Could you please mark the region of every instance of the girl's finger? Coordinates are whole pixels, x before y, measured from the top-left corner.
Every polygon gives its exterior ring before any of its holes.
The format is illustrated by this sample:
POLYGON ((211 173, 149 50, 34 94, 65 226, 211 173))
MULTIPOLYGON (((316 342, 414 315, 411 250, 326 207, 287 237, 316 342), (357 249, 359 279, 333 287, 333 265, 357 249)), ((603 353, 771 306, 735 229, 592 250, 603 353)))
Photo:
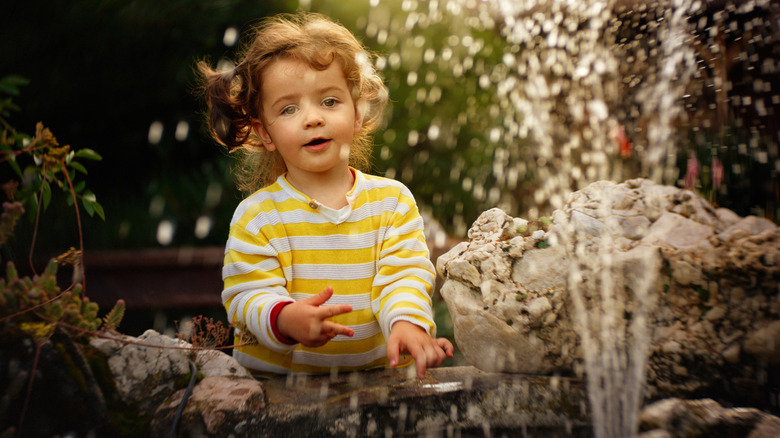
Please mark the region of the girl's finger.
POLYGON ((350 337, 354 335, 354 330, 348 327, 338 324, 327 321, 323 323, 321 333, 331 334, 335 337, 337 335, 344 335, 350 337))
POLYGON ((333 305, 323 306, 319 308, 319 314, 322 319, 329 318, 338 315, 351 312, 352 310, 352 306, 348 304, 343 304, 339 305, 333 305))
POLYGON ((329 286, 324 290, 315 295, 300 301, 304 301, 311 305, 318 307, 326 302, 333 294, 333 289, 329 286))
POLYGON ((443 361, 445 357, 445 352, 434 343, 425 345, 425 350, 427 361, 427 367, 430 368, 438 367, 443 361))
POLYGON ((452 358, 454 353, 454 348, 452 344, 448 339, 444 338, 437 338, 436 341, 439 347, 443 349, 447 357, 448 357, 452 358))
POLYGON ((422 380, 425 376, 425 371, 427 367, 428 361, 428 356, 426 353, 424 346, 416 343, 410 344, 412 345, 407 345, 402 349, 407 351, 411 354, 415 361, 417 373, 418 377, 422 380))
POLYGON ((387 343, 387 356, 390 367, 396 367, 399 362, 400 350, 400 346, 398 340, 391 336, 387 343))

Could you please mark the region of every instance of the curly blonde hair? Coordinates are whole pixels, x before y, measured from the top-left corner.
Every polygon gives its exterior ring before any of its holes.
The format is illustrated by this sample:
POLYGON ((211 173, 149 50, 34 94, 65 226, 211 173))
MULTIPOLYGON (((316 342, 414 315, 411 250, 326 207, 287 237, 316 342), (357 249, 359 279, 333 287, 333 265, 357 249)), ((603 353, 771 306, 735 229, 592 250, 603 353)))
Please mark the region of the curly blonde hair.
POLYGON ((211 68, 207 62, 201 61, 197 66, 201 79, 201 86, 208 110, 208 129, 213 138, 230 152, 238 154, 239 165, 236 169, 236 182, 240 190, 249 193, 273 183, 287 169, 278 151, 267 151, 252 130, 252 121, 262 118, 261 84, 263 71, 272 63, 281 58, 298 60, 314 69, 325 70, 335 61, 342 68, 348 85, 351 89, 356 108, 363 117, 362 130, 354 136, 350 151, 350 166, 367 171, 371 163, 371 137, 380 123, 388 98, 387 88, 373 67, 374 56, 343 26, 320 14, 312 13, 280 14, 263 20, 255 29, 251 43, 243 47, 234 71, 219 72, 211 68))

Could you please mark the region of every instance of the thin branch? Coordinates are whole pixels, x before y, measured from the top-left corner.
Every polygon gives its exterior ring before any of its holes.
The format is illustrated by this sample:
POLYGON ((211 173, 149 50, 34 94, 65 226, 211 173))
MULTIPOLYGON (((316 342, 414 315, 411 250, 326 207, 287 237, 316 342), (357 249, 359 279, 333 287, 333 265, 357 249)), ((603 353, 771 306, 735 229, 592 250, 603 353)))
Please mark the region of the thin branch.
POLYGON ((104 339, 111 340, 122 343, 146 347, 165 349, 196 351, 211 350, 222 350, 246 346, 255 344, 249 342, 245 343, 225 346, 213 347, 202 347, 192 346, 188 347, 168 346, 139 342, 102 333, 89 330, 79 327, 71 325, 62 321, 56 321, 46 318, 41 315, 37 315, 43 319, 54 322, 63 327, 104 339))
POLYGON ((80 251, 78 256, 79 258, 79 263, 74 265, 74 269, 81 269, 80 273, 76 272, 76 276, 81 278, 82 289, 82 293, 86 298, 86 272, 84 262, 84 252, 83 233, 77 197, 69 174, 65 165, 64 160, 61 160, 62 170, 67 180, 71 195, 73 200, 77 223, 79 238, 79 245, 80 251))

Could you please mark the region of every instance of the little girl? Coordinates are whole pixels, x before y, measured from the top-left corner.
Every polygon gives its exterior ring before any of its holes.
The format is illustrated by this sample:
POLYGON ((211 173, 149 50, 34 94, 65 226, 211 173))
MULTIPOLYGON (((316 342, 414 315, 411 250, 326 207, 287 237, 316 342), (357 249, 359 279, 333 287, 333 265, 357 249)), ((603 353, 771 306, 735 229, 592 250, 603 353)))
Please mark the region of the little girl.
POLYGON ((423 379, 426 368, 439 366, 446 356, 452 357, 453 346, 446 338, 436 338, 430 298, 435 275, 423 234, 423 223, 411 192, 400 182, 360 172, 370 163, 370 136, 376 129, 387 100, 387 90, 372 66, 370 54, 347 29, 318 14, 283 15, 265 21, 258 27, 254 40, 233 71, 217 72, 204 63, 199 64, 209 111, 209 131, 218 142, 240 156, 239 187, 251 195, 238 205, 232 220, 225 254, 222 297, 230 322, 251 332, 259 344, 235 348, 234 356, 243 365, 262 375, 294 372, 325 373, 334 369, 347 371, 409 364, 400 359, 405 351, 415 360, 418 377, 423 379))

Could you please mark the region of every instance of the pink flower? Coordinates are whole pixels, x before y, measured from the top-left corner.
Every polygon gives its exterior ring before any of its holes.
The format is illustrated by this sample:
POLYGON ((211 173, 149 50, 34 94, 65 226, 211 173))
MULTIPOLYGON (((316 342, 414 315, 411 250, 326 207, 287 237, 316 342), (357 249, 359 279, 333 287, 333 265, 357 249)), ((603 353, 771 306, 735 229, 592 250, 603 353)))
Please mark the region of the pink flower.
POLYGON ((689 158, 687 165, 687 172, 684 179, 685 189, 689 190, 693 188, 695 184, 696 179, 699 170, 698 161, 694 155, 693 157, 689 158))
POLYGON ((713 184, 715 188, 719 188, 723 180, 724 174, 724 169, 722 164, 717 157, 713 157, 712 168, 712 178, 713 184))

